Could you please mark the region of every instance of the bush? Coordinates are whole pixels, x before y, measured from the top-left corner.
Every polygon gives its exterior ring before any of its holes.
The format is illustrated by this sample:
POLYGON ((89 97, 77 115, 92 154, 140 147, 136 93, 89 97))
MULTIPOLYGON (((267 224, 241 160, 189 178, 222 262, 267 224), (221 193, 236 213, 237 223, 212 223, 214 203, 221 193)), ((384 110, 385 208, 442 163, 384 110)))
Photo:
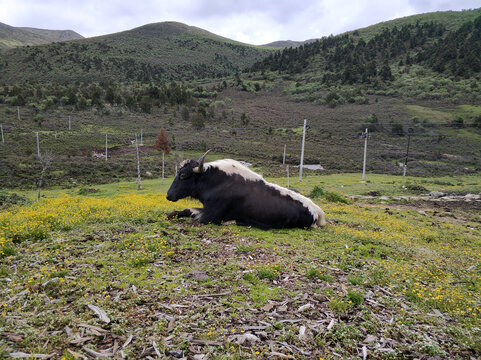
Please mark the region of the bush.
POLYGON ((427 192, 427 189, 421 185, 406 184, 408 185, 405 186, 407 190, 414 192, 427 192))
POLYGON ((354 102, 357 104, 361 104, 361 105, 365 104, 369 104, 369 99, 364 96, 357 96, 353 98, 354 102))
POLYGON ((10 244, 8 244, 1 247, 0 248, 0 258, 11 256, 15 255, 15 251, 14 247, 10 244))
POLYGON ((329 107, 333 108, 340 104, 342 104, 345 102, 344 98, 334 91, 332 91, 327 94, 325 98, 325 101, 329 107))
POLYGON ((399 123, 395 122, 394 122, 392 123, 391 124, 391 131, 392 135, 403 136, 405 135, 403 125, 399 123))
POLYGON ((314 187, 308 196, 311 198, 315 199, 319 198, 323 198, 331 202, 349 203, 349 201, 346 197, 341 194, 335 192, 331 192, 325 191, 322 187, 318 186, 314 186, 314 187))
POLYGON ((309 196, 311 198, 321 198, 325 193, 323 189, 319 186, 314 186, 314 187, 310 193, 309 196))
POLYGON ((41 128, 42 123, 44 119, 44 118, 43 114, 38 114, 34 116, 34 122, 38 124, 38 126, 40 126, 41 128))
POLYGON ((306 276, 308 279, 315 280, 319 278, 320 274, 318 270, 313 268, 307 272, 306 276))
POLYGON ((464 123, 464 118, 462 116, 458 115, 451 121, 450 126, 454 128, 464 128, 465 124, 464 123))
POLYGON ((92 193, 96 193, 100 191, 99 190, 94 188, 87 188, 83 187, 79 189, 78 194, 79 195, 87 195, 92 193))
POLYGON ((376 114, 372 113, 372 114, 365 118, 361 124, 361 130, 363 130, 367 128, 369 132, 375 132, 380 130, 382 126, 381 125, 376 114))
POLYGON ((349 202, 347 198, 340 194, 335 192, 326 192, 324 196, 325 199, 331 202, 338 202, 348 204, 349 202))
POLYGON ((152 102, 151 98, 147 95, 143 95, 140 102, 140 105, 142 112, 147 113, 151 113, 152 107, 152 102))
POLYGON ((0 207, 5 207, 13 205, 26 205, 30 203, 28 199, 23 196, 19 195, 15 193, 9 193, 6 191, 0 191, 0 207))
POLYGON ((197 129, 203 129, 205 126, 205 122, 204 118, 201 114, 197 113, 191 117, 191 119, 192 125, 197 129))
POLYGON ((184 106, 181 111, 181 116, 184 121, 189 121, 190 117, 189 109, 188 108, 184 106))
POLYGON ((476 128, 481 128, 481 115, 477 115, 479 116, 474 117, 473 121, 472 126, 476 128))

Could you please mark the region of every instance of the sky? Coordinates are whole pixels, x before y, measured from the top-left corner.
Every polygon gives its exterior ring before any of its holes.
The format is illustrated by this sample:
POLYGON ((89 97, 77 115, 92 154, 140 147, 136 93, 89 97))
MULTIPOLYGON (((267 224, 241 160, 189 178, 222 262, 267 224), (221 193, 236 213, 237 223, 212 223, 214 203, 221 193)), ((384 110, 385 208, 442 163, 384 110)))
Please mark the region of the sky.
POLYGON ((0 22, 17 27, 31 27, 56 30, 73 30, 85 37, 98 36, 127 30, 150 23, 166 21, 176 21, 207 30, 218 35, 249 44, 259 45, 281 40, 294 40, 301 41, 341 33, 397 18, 427 12, 453 10, 472 9, 481 7, 481 0, 136 0, 0 0, 0 22))

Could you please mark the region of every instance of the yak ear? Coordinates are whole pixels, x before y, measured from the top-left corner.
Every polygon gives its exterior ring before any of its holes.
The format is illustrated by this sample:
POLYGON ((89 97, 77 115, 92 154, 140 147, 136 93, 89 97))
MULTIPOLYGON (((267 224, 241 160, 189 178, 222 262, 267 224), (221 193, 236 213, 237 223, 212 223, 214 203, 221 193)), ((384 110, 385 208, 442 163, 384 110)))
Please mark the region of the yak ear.
POLYGON ((204 162, 206 155, 212 150, 210 149, 205 152, 205 153, 198 161, 199 165, 197 167, 193 168, 193 172, 196 173, 203 173, 204 171, 204 162))

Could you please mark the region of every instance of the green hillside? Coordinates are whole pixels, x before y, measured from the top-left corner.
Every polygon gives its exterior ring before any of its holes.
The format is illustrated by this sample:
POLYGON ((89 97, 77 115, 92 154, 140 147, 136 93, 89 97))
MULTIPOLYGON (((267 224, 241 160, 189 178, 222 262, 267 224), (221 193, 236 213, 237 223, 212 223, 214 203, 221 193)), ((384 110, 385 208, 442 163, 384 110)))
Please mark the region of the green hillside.
POLYGON ((25 28, 13 27, 6 24, 0 23, 0 50, 5 50, 30 45, 36 45, 45 44, 58 41, 64 41, 83 38, 82 36, 71 30, 49 30, 30 28, 25 28))
POLYGON ((64 41, 80 39, 85 38, 74 31, 70 30, 52 30, 40 29, 27 27, 23 27, 18 29, 20 29, 31 33, 40 35, 41 36, 52 41, 52 42, 59 41, 64 41))
POLYGON ((291 89, 291 93, 298 99, 328 103, 332 106, 343 103, 338 87, 351 90, 354 85, 356 91, 365 90, 372 94, 401 96, 406 98, 443 99, 454 101, 460 100, 474 102, 479 101, 481 94, 477 84, 481 75, 481 10, 434 13, 432 18, 425 14, 384 23, 366 29, 340 35, 327 37, 299 47, 285 49, 272 54, 252 67, 252 71, 268 71, 286 74, 297 81, 295 89, 291 89))
POLYGON ((304 41, 300 41, 284 40, 280 40, 282 41, 278 41, 272 42, 264 45, 262 46, 269 47, 278 48, 297 47, 305 43, 304 41))
POLYGON ((0 63, 0 81, 6 83, 29 81, 97 81, 102 80, 133 81, 145 81, 166 79, 187 80, 204 77, 217 77, 242 71, 268 54, 271 50, 251 46, 220 37, 201 29, 174 22, 166 22, 146 25, 129 31, 98 37, 34 47, 13 49, 4 54, 0 63))
POLYGON ((363 28, 354 31, 366 40, 368 40, 386 28, 391 29, 395 27, 401 27, 407 25, 415 25, 418 21, 419 23, 428 22, 437 22, 443 24, 447 30, 457 30, 464 22, 473 20, 481 14, 481 7, 480 9, 457 11, 443 11, 418 14, 383 22, 363 28))

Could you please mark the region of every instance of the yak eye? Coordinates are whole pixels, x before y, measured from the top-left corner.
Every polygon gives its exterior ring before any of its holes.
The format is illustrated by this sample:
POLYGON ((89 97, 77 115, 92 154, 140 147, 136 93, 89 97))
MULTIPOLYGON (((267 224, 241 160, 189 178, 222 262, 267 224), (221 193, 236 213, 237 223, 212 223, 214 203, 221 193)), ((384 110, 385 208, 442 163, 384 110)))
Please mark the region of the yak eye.
POLYGON ((179 174, 179 178, 182 180, 186 179, 188 177, 186 173, 180 172, 179 174))

